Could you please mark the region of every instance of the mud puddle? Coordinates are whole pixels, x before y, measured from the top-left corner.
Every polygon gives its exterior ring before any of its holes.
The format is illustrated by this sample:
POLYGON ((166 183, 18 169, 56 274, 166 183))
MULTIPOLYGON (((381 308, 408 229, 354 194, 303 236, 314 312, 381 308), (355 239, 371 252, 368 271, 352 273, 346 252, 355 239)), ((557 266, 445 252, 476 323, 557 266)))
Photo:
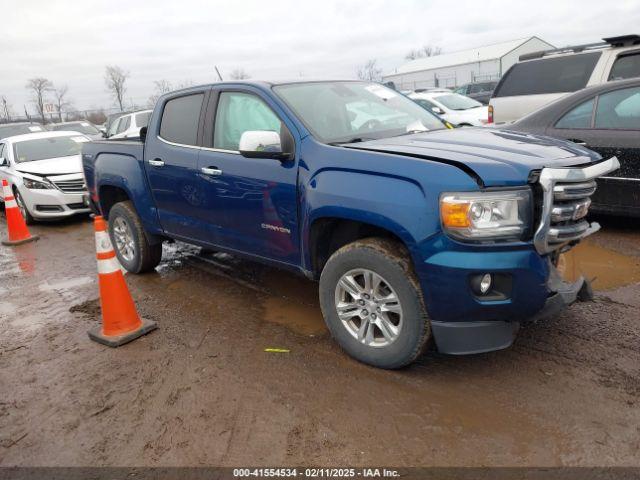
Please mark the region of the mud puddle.
POLYGON ((640 258, 626 255, 605 248, 589 241, 584 241, 567 253, 562 255, 560 259, 559 268, 565 279, 573 281, 582 275, 586 278, 593 279, 593 289, 600 291, 609 290, 629 284, 640 282, 640 258))
POLYGON ((288 298, 278 297, 273 296, 266 299, 263 304, 265 312, 263 319, 270 322, 282 325, 296 332, 306 336, 315 336, 325 333, 327 330, 319 307, 313 307, 295 302, 288 298))
MULTIPOLYGON (((261 321, 277 324, 303 336, 318 336, 327 332, 318 302, 317 283, 291 272, 273 268, 220 252, 203 252, 196 248, 178 242, 170 246, 163 262, 157 270, 163 277, 184 268, 194 267, 198 270, 226 279, 234 283, 233 290, 238 287, 252 291, 250 297, 260 303, 261 321)), ((189 297, 187 290, 193 287, 190 281, 186 281, 183 274, 180 280, 170 282, 166 289, 173 295, 189 297)), ((233 304, 235 296, 230 290, 227 298, 224 288, 218 288, 217 301, 233 304)))

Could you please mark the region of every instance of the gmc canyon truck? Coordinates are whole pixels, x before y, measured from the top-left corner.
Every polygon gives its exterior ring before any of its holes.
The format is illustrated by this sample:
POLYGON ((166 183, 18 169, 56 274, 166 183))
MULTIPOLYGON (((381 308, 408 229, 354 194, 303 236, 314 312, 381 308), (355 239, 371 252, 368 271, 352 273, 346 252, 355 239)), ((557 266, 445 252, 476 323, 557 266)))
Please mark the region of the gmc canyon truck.
POLYGON ((139 142, 97 141, 83 145, 83 163, 91 208, 108 219, 109 230, 119 261, 131 273, 151 271, 161 260, 163 241, 177 240, 246 257, 298 272, 319 282, 320 305, 329 331, 345 351, 360 361, 382 368, 399 368, 415 360, 431 338, 440 352, 465 355, 510 347, 521 323, 554 314, 573 301, 591 298, 588 283, 582 278, 572 283, 563 281, 556 268, 559 256, 600 227, 585 220, 596 178, 619 167, 616 157, 607 159, 576 144, 524 133, 478 128, 453 129, 403 95, 378 84, 356 81, 293 82, 289 83, 237 82, 198 86, 166 94, 159 99, 139 142))

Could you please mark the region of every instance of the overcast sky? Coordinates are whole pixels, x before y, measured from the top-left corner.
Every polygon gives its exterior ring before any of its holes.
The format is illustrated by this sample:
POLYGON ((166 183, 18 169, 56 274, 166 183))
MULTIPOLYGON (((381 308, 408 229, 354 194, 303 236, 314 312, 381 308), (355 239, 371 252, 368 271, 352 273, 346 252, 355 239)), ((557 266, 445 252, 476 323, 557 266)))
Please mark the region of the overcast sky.
POLYGON ((105 64, 119 65, 131 74, 127 84, 127 101, 144 104, 153 90, 153 80, 166 79, 177 85, 188 81, 198 84, 215 81, 214 64, 227 76, 236 68, 242 68, 256 79, 354 77, 358 65, 374 57, 386 73, 404 63, 405 52, 426 44, 439 46, 447 52, 535 35, 557 46, 598 41, 601 37, 640 32, 640 0, 558 0, 554 1, 486 0, 435 0, 247 1, 240 0, 212 1, 181 0, 145 2, 110 0, 95 1, 3 0, 4 5, 0 30, 0 95, 6 96, 15 113, 23 111, 23 104, 35 112, 25 85, 29 78, 42 75, 58 85, 68 84, 70 97, 77 108, 113 107, 113 101, 105 89, 103 76, 105 64))

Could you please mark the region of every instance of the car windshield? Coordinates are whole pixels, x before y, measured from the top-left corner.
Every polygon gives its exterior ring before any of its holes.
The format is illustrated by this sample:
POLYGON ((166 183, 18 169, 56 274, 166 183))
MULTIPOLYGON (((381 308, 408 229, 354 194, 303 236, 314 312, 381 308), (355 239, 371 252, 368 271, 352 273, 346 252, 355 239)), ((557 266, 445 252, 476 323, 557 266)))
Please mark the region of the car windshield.
POLYGON ((413 132, 442 129, 446 128, 441 120, 398 92, 378 84, 363 82, 352 82, 347 81, 288 84, 276 86, 274 90, 298 116, 316 138, 325 143, 345 143, 390 137, 413 132))
POLYGON ((39 125, 35 124, 23 124, 13 125, 0 125, 0 138, 6 138, 12 136, 19 135, 36 132, 40 132, 44 131, 43 127, 39 125))
POLYGON ((76 155, 80 153, 82 144, 88 141, 87 137, 81 136, 58 136, 52 137, 34 139, 21 141, 14 143, 14 156, 17 163, 19 163, 76 155))
POLYGON ((98 129, 94 126, 88 122, 76 122, 70 123, 53 125, 52 129, 56 131, 64 131, 68 130, 75 131, 86 134, 94 135, 100 133, 98 129))
POLYGON ((457 111, 466 110, 482 106, 481 103, 468 97, 462 95, 456 94, 449 94, 436 97, 435 96, 435 100, 443 105, 448 109, 457 111))
POLYGON ((151 113, 152 112, 149 111, 145 112, 139 113, 135 115, 135 122, 138 128, 139 127, 143 127, 148 126, 148 124, 151 113))

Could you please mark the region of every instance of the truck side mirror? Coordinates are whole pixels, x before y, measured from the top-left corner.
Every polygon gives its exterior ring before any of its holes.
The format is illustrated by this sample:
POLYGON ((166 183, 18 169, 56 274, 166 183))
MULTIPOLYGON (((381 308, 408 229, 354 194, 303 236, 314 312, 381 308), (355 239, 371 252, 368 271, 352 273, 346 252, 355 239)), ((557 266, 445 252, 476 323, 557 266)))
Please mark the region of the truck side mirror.
POLYGON ((142 143, 145 143, 148 128, 145 126, 140 129, 140 134, 139 132, 140 139, 142 143))
POLYGON ((0 157, 0 167, 8 167, 9 165, 8 159, 7 159, 4 157, 0 157))
POLYGON ((258 130, 253 131, 244 131, 240 139, 239 146, 239 151, 242 156, 249 158, 266 158, 284 160, 290 159, 293 154, 283 151, 280 134, 274 131, 258 130))

